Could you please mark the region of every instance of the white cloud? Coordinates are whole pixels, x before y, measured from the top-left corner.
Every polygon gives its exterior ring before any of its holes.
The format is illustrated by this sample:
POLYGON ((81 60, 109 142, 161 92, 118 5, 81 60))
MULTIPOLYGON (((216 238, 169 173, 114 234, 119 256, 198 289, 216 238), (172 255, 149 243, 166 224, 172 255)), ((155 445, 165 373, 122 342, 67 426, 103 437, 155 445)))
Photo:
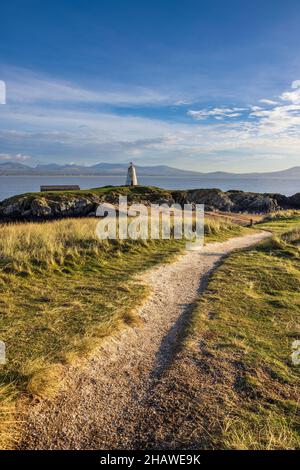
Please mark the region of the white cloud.
POLYGON ((295 89, 300 87, 300 80, 296 80, 292 82, 292 89, 295 89))
POLYGON ((260 165, 260 159, 270 158, 280 162, 282 157, 287 158, 287 167, 290 161, 300 164, 299 150, 300 146, 300 104, 288 99, 287 93, 294 93, 289 90, 282 93, 283 98, 274 104, 260 102, 262 106, 252 106, 247 108, 222 106, 188 111, 193 120, 183 122, 149 118, 134 115, 127 116, 116 113, 76 107, 69 109, 63 103, 48 107, 40 103, 32 103, 9 105, 4 106, 0 118, 0 152, 10 158, 14 157, 20 161, 28 155, 32 155, 32 161, 41 160, 58 161, 61 155, 64 161, 82 161, 84 158, 87 164, 102 160, 128 161, 133 154, 136 162, 147 163, 158 163, 163 161, 184 166, 188 164, 191 168, 204 158, 216 159, 222 157, 227 163, 227 169, 230 169, 230 162, 238 155, 242 156, 249 166, 255 161, 260 165), (204 121, 211 116, 215 121, 213 125, 204 121))
POLYGON ((293 81, 292 85, 292 89, 295 91, 289 91, 285 92, 280 96, 281 100, 285 101, 289 101, 293 103, 294 104, 300 104, 300 80, 295 80, 297 81, 293 81))
POLYGON ((185 100, 177 100, 179 101, 175 101, 174 105, 177 106, 181 106, 190 105, 191 103, 191 101, 185 100))
POLYGON ((207 117, 212 117, 216 119, 222 119, 226 117, 229 118, 238 117, 242 114, 238 111, 243 111, 246 109, 244 108, 240 108, 236 107, 232 108, 220 108, 216 107, 216 108, 209 109, 193 110, 189 110, 187 113, 188 115, 197 120, 203 120, 209 118, 207 117))
POLYGON ((0 80, 0 105, 2 104, 6 104, 6 85, 4 81, 2 80, 0 80))
POLYGON ((31 157, 27 155, 20 154, 20 153, 12 155, 10 154, 6 154, 0 153, 0 161, 4 161, 19 162, 23 162, 31 159, 31 157))
POLYGON ((167 93, 141 86, 128 86, 105 84, 100 81, 94 88, 88 87, 88 88, 78 84, 34 73, 25 69, 13 68, 7 68, 3 70, 6 78, 7 98, 8 103, 22 104, 47 103, 69 103, 80 104, 78 103, 118 106, 156 105, 166 103, 172 103, 183 99, 179 96, 171 96, 167 93))
POLYGON ((267 99, 260 99, 260 102, 267 105, 277 105, 278 103, 278 102, 273 100, 267 99))

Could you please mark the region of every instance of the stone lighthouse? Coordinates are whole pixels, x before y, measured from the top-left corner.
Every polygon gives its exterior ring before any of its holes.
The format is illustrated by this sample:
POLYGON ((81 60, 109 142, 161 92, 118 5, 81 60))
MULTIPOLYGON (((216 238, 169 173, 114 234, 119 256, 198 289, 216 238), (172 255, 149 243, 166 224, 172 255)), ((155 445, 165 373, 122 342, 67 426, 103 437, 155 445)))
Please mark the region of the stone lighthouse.
POLYGON ((128 168, 126 183, 126 186, 134 186, 138 185, 136 171, 135 167, 132 162, 131 162, 128 168))

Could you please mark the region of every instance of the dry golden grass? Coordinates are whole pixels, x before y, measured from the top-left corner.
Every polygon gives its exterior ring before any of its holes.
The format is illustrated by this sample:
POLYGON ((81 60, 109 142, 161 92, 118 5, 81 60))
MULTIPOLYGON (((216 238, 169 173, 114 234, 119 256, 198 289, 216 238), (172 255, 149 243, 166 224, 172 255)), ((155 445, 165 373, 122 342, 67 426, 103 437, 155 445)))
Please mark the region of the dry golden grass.
MULTIPOLYGON (((15 273, 30 273, 35 270, 43 271, 49 268, 61 268, 66 264, 74 262, 85 256, 100 256, 105 252, 111 252, 113 246, 121 250, 123 246, 144 244, 142 241, 135 242, 129 241, 100 241, 97 237, 95 229, 99 219, 83 218, 81 219, 68 219, 44 223, 10 224, 0 226, 0 268, 15 273)), ((234 234, 242 234, 241 229, 230 221, 215 217, 206 217, 204 231, 208 242, 215 238, 220 239, 225 239, 234 234)))
POLYGON ((16 273, 24 271, 31 272, 35 269, 53 268, 63 266, 66 261, 72 261, 87 253, 92 255, 96 255, 107 248, 107 243, 104 242, 100 243, 96 235, 95 229, 97 221, 94 219, 68 219, 64 220, 43 223, 13 224, 5 225, 0 227, 0 248, 1 266, 6 269, 16 273))
POLYGON ((221 211, 223 212, 207 212, 207 217, 213 220, 217 220, 229 223, 231 223, 243 226, 248 226, 251 224, 251 220, 254 224, 261 222, 264 218, 265 217, 263 215, 247 213, 237 213, 225 212, 221 211))
POLYGON ((15 419, 15 391, 12 385, 2 385, 0 388, 0 449, 3 450, 11 449, 18 441, 19 437, 19 433, 18 426, 15 419))
POLYGON ((242 417, 233 417, 229 416, 225 417, 222 424, 223 430, 223 441, 224 445, 227 449, 238 450, 272 450, 276 449, 293 450, 299 448, 299 437, 295 432, 295 422, 289 417, 285 417, 283 413, 266 413, 262 407, 258 407, 257 414, 249 413, 242 417), (261 419, 260 413, 263 415, 264 419, 261 419))
POLYGON ((274 212, 265 216, 263 220, 266 222, 276 221, 283 220, 283 221, 293 219, 300 216, 300 211, 298 210, 294 210, 290 209, 292 210, 282 210, 274 212))

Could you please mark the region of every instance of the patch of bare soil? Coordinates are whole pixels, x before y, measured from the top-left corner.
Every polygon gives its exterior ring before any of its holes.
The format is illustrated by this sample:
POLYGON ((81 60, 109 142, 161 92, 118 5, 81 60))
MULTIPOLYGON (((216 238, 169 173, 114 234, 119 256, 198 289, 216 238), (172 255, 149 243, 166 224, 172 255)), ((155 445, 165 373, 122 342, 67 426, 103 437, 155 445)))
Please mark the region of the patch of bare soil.
MULTIPOLYGON (((74 366, 68 369, 60 394, 54 402, 42 401, 31 406, 27 416, 21 448, 32 449, 126 449, 210 447, 210 432, 215 424, 207 422, 210 391, 216 386, 215 374, 220 374, 220 369, 209 369, 209 364, 199 367, 193 358, 182 353, 181 348, 185 327, 197 295, 203 291, 208 277, 225 256, 237 249, 248 247, 269 236, 265 231, 219 243, 209 244, 200 251, 189 251, 173 263, 155 267, 143 275, 143 281, 151 286, 151 294, 139 312, 143 325, 125 329, 115 337, 106 341, 93 357, 83 365, 74 366)), ((232 372, 224 370, 221 374, 225 375, 232 372)))

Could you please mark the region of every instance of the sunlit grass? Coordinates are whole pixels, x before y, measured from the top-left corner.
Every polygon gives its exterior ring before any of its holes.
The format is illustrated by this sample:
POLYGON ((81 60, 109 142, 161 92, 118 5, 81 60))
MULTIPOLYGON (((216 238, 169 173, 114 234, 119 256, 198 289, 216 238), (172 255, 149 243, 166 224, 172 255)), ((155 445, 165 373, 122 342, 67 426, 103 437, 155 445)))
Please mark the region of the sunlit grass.
MULTIPOLYGON (((4 416, 2 423, 9 418, 8 409, 12 412, 15 399, 21 392, 27 396, 54 397, 60 385, 63 365, 88 355, 101 343, 102 339, 115 333, 126 326, 139 324, 137 309, 147 294, 148 288, 136 278, 136 274, 158 263, 170 261, 185 248, 185 240, 123 240, 99 241, 95 230, 98 219, 86 218, 82 219, 67 219, 53 222, 4 225, 0 227, 0 319, 1 339, 6 343, 7 361, 6 366, 0 366, 0 382, 7 393, 0 395, 0 413, 4 416)), ((208 219, 205 224, 206 242, 220 240, 244 233, 245 229, 232 224, 208 219)), ((0 446, 11 446, 9 427, 3 424, 0 428, 0 446)))
POLYGON ((254 248, 231 255, 212 277, 204 294, 200 299, 193 316, 188 344, 199 364, 205 363, 208 371, 213 363, 215 385, 211 397, 212 402, 217 404, 222 403, 221 407, 216 404, 217 416, 210 416, 211 422, 217 423, 211 431, 213 447, 231 449, 300 449, 299 391, 300 383, 300 369, 291 362, 292 342, 300 337, 300 280, 299 249, 294 241, 299 239, 300 218, 293 215, 292 219, 276 219, 263 224, 264 228, 272 231, 276 234, 274 239, 268 240, 254 248), (204 354, 203 358, 197 346, 200 337, 204 354))

